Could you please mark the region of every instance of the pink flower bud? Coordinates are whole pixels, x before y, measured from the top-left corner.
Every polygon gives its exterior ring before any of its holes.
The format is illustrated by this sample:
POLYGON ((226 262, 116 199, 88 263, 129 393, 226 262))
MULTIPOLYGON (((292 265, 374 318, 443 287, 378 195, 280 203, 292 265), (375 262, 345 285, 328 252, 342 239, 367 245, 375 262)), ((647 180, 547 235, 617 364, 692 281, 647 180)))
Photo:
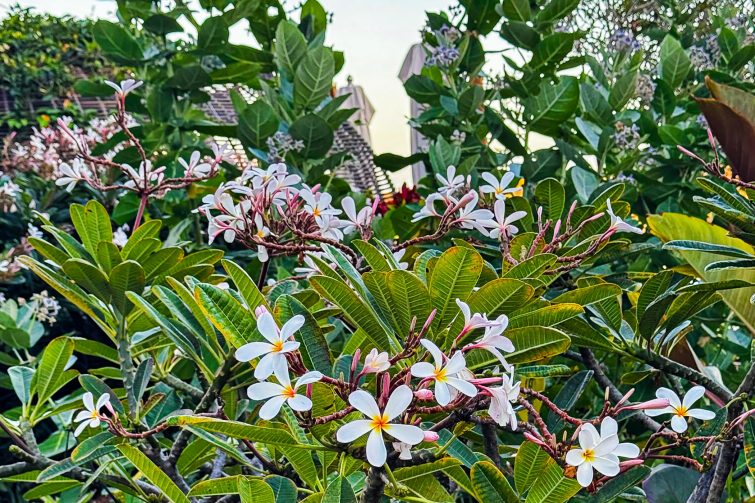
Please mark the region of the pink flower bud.
POLYGON ((429 401, 433 400, 434 396, 432 390, 428 389, 421 389, 414 392, 415 397, 419 400, 424 401, 429 401))
POLYGON ((662 398, 655 399, 644 402, 621 407, 621 410, 642 410, 661 409, 669 406, 669 402, 668 399, 662 398))
POLYGON ((547 445, 542 441, 538 438, 528 432, 524 432, 523 434, 524 438, 533 443, 542 447, 547 447, 547 445))
POLYGON ((643 459, 630 459, 632 460, 621 461, 619 465, 622 470, 630 468, 636 466, 641 465, 645 462, 644 461, 643 459))
POLYGON ((111 414, 112 416, 116 416, 117 415, 112 404, 111 403, 109 399, 106 403, 105 401, 105 406, 111 414))
POLYGON ((255 309, 255 316, 258 318, 267 312, 267 310, 265 306, 261 305, 256 308, 255 309))
POLYGON ((439 434, 433 431, 424 431, 424 441, 427 442, 437 442, 439 438, 439 434))

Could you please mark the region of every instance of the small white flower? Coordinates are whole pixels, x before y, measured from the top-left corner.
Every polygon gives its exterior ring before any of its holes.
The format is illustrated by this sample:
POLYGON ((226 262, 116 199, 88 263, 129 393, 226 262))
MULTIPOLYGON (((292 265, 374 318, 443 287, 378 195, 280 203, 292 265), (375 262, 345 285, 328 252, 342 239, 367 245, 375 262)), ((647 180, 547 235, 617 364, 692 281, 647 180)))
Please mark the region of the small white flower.
POLYGON ((299 387, 319 381, 323 376, 320 372, 314 371, 306 373, 297 379, 292 387, 287 367, 280 366, 275 369, 275 373, 278 383, 266 382, 253 383, 247 390, 247 394, 250 399, 255 401, 268 400, 259 410, 259 418, 269 420, 277 416, 282 405, 286 402, 294 411, 306 411, 312 409, 312 401, 307 396, 297 393, 299 387))
POLYGON ((330 194, 321 192, 314 193, 309 190, 303 190, 298 194, 304 199, 305 203, 304 210, 315 218, 323 216, 336 216, 340 214, 341 210, 336 209, 331 206, 332 197, 330 194))
POLYGON ((483 336, 475 343, 465 349, 483 349, 488 351, 496 357, 507 371, 513 371, 512 367, 505 359, 501 351, 510 353, 515 350, 514 346, 510 339, 504 336, 503 333, 507 327, 509 318, 505 315, 500 315, 492 324, 486 328, 483 336))
POLYGON ((475 209, 479 199, 477 192, 472 192, 472 197, 461 210, 459 215, 454 222, 460 224, 461 228, 470 229, 475 229, 484 234, 488 234, 484 224, 490 221, 494 216, 492 212, 486 209, 475 209))
POLYGON ((363 373, 373 373, 384 372, 390 368, 390 359, 387 352, 380 352, 374 347, 366 356, 363 371, 363 373))
POLYGON ((399 455, 399 459, 404 460, 412 460, 411 447, 413 447, 409 444, 404 442, 393 442, 392 445, 395 451, 400 453, 399 455))
POLYGON ((610 224, 609 229, 614 229, 618 232, 630 232, 638 234, 643 234, 644 232, 642 229, 635 227, 628 223, 618 216, 613 212, 610 199, 606 199, 606 210, 610 218, 611 223, 610 224))
POLYGON ((117 95, 123 100, 130 92, 143 85, 143 81, 137 81, 133 79, 125 79, 120 82, 120 85, 116 83, 111 81, 105 80, 105 84, 109 86, 115 90, 117 95))
POLYGON ((494 323, 487 319, 485 315, 477 313, 472 314, 469 305, 465 302, 457 298, 455 301, 458 307, 459 307, 464 318, 464 325, 462 329, 463 334, 478 328, 490 326, 494 323))
POLYGON ((95 405, 93 394, 90 392, 86 392, 82 398, 85 409, 81 411, 75 416, 74 421, 80 423, 74 432, 74 436, 78 437, 87 426, 95 428, 99 427, 101 422, 99 410, 110 401, 110 395, 106 393, 100 396, 95 405))
POLYGON ((694 386, 687 392, 681 401, 679 397, 675 392, 668 388, 662 387, 657 390, 656 394, 657 398, 669 400, 669 406, 661 409, 652 409, 644 412, 650 416, 656 416, 664 414, 673 414, 671 421, 671 426, 673 430, 679 433, 685 432, 688 429, 687 418, 690 417, 706 421, 715 418, 715 413, 706 409, 696 408, 692 408, 692 405, 700 399, 705 394, 705 388, 701 386, 694 386))
POLYGON ((434 207, 435 202, 439 200, 443 199, 443 196, 437 193, 433 193, 428 196, 425 200, 424 206, 417 212, 413 214, 411 222, 416 222, 425 218, 432 217, 439 217, 442 215, 436 211, 434 207))
MULTIPOLYGON (((264 222, 261 214, 257 213, 255 216, 255 223, 256 231, 255 236, 260 240, 262 240, 270 234, 270 231, 268 227, 264 225, 264 222)), ((258 258, 261 262, 265 262, 269 259, 269 255, 267 249, 264 245, 258 244, 257 250, 258 254, 258 258)))
POLYGON ((186 177, 204 177, 208 176, 211 170, 211 165, 208 163, 200 163, 200 151, 194 151, 191 155, 190 159, 188 163, 182 158, 177 159, 184 168, 186 177))
POLYGON ((411 374, 422 379, 429 379, 434 381, 435 397, 440 405, 445 406, 452 400, 452 393, 460 392, 470 397, 476 396, 477 392, 475 385, 462 378, 459 374, 463 375, 466 370, 466 362, 462 351, 457 351, 447 362, 445 356, 433 342, 423 338, 420 343, 430 352, 434 359, 434 364, 427 362, 417 362, 411 368, 411 374))
POLYGON ((639 455, 640 451, 636 445, 628 443, 619 443, 617 432, 618 427, 614 418, 606 417, 601 424, 600 434, 593 425, 588 423, 583 424, 579 432, 579 440, 580 448, 571 449, 566 455, 566 463, 577 468, 577 480, 582 487, 587 487, 592 483, 593 475, 593 469, 606 476, 616 476, 620 471, 618 456, 633 458, 639 455))
POLYGON ((67 192, 71 192, 78 182, 86 179, 85 170, 86 169, 80 159, 76 158, 72 162, 71 164, 65 163, 60 164, 57 171, 57 177, 55 181, 56 185, 61 187, 64 186, 67 192))
POLYGON ((436 174, 436 178, 441 186, 438 190, 439 194, 449 195, 451 194, 463 186, 465 179, 463 175, 456 175, 456 167, 452 165, 447 168, 447 172, 445 177, 440 174, 436 174))
POLYGON ((408 262, 401 262, 401 260, 405 254, 406 252, 406 248, 400 250, 399 251, 393 252, 393 257, 396 261, 400 270, 407 270, 409 266, 408 262))
POLYGON ((495 220, 488 220, 481 223, 484 227, 491 228, 489 235, 492 239, 500 239, 506 237, 510 237, 518 233, 518 228, 513 223, 523 218, 528 214, 524 211, 516 211, 506 217, 505 208, 505 201, 500 199, 495 202, 494 208, 495 220))
POLYGON ((347 217, 347 220, 341 220, 341 224, 343 227, 343 233, 348 234, 360 229, 369 225, 372 219, 372 209, 369 203, 357 213, 355 203, 352 197, 348 196, 342 199, 341 205, 343 210, 347 217))
POLYGON ((505 375, 502 376, 502 383, 500 387, 485 388, 491 398, 488 413, 502 428, 509 424, 512 430, 516 430, 518 422, 517 417, 512 404, 517 401, 520 391, 520 382, 514 383, 514 370, 512 366, 511 371, 511 376, 505 375))
POLYGON ((279 330, 272 315, 269 311, 265 310, 257 319, 257 328, 260 333, 268 342, 250 342, 238 348, 235 353, 236 359, 243 362, 249 361, 262 356, 255 369, 254 376, 260 380, 266 379, 279 367, 287 367, 286 354, 299 349, 300 343, 291 339, 294 333, 302 327, 305 321, 303 316, 297 315, 289 319, 279 330))
POLYGON ((387 456, 383 433, 386 433, 395 439, 410 445, 415 445, 423 441, 424 433, 419 427, 406 424, 391 423, 392 420, 402 415, 412 402, 413 394, 410 388, 405 385, 401 385, 392 392, 383 411, 381 411, 372 395, 362 390, 357 390, 349 395, 349 403, 368 418, 355 420, 345 424, 338 429, 336 435, 337 440, 342 443, 349 443, 369 433, 366 448, 367 460, 372 466, 379 467, 385 463, 387 456))
POLYGON ((39 239, 43 237, 43 233, 41 232, 39 228, 30 223, 27 226, 28 237, 32 237, 37 238, 39 239))
POLYGON ((515 187, 511 188, 509 187, 515 176, 514 172, 508 171, 503 174, 503 175, 499 181, 491 172, 486 172, 481 175, 481 178, 489 184, 480 187, 480 192, 485 193, 483 194, 492 193, 498 199, 504 199, 507 194, 515 192, 520 189, 515 187))
POLYGON ((126 244, 128 240, 128 236, 127 232, 131 229, 128 224, 124 224, 124 225, 120 227, 114 232, 113 237, 113 243, 120 248, 123 248, 126 244))

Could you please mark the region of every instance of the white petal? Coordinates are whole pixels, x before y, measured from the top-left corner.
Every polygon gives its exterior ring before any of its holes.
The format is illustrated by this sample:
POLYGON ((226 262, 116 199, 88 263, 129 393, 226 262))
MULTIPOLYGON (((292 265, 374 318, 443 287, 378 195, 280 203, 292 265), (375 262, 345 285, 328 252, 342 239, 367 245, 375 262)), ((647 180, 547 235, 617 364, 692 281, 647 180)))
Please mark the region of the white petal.
POLYGON ((83 394, 82 400, 84 405, 87 410, 91 411, 95 410, 94 407, 93 395, 91 392, 87 392, 83 394))
POLYGON ((640 451, 639 447, 632 443, 620 443, 613 452, 613 454, 620 457, 629 458, 635 458, 639 455, 640 451))
POLYGON ((687 411, 687 415, 694 418, 707 421, 713 419, 717 415, 713 412, 705 409, 696 408, 692 408, 687 411))
POLYGON ((434 365, 428 362, 420 362, 414 364, 411 368, 411 374, 416 377, 422 378, 429 377, 434 375, 436 369, 434 365))
POLYGON ((279 331, 271 312, 265 311, 257 320, 257 328, 262 336, 272 343, 274 343, 280 340, 279 331))
POLYGON ((260 408, 259 413, 259 417, 266 420, 269 420, 275 417, 279 412, 281 407, 286 400, 286 397, 282 396, 276 396, 271 398, 260 408))
POLYGON ((466 362, 463 353, 457 350, 445 366, 447 374, 452 375, 461 372, 466 366, 466 362))
POLYGON ((250 399, 256 401, 265 400, 274 396, 281 395, 284 389, 282 385, 270 382, 257 382, 248 387, 247 394, 250 399))
POLYGON ((282 348, 280 352, 282 353, 286 353, 291 352, 297 350, 300 346, 300 342, 296 341, 289 340, 285 342, 284 341, 282 348))
POLYGON ((593 475, 593 471, 592 466, 588 463, 582 463, 577 469, 577 480, 582 487, 588 487, 592 483, 593 475))
POLYGON ((461 379, 449 377, 447 380, 447 384, 451 386, 467 396, 472 397, 477 396, 477 389, 475 385, 471 383, 461 379))
POLYGON ((435 397, 438 403, 443 406, 447 405, 451 401, 450 392, 448 386, 444 383, 435 381, 435 397))
POLYGON ((315 371, 311 371, 304 374, 298 378, 295 384, 295 388, 305 385, 313 383, 321 380, 323 376, 322 372, 315 371))
POLYGON ((670 406, 674 407, 678 407, 682 404, 677 394, 669 388, 661 387, 656 392, 657 398, 664 398, 669 400, 670 406))
POLYGON ((594 451, 597 456, 604 456, 611 453, 615 450, 619 443, 618 436, 614 434, 604 438, 595 446, 594 451))
POLYGON ((345 424, 337 430, 336 435, 337 441, 343 443, 349 443, 361 437, 371 430, 371 420, 363 419, 355 420, 345 424))
POLYGON ((97 401, 96 406, 96 410, 100 410, 104 405, 110 401, 110 397, 109 393, 103 393, 105 394, 101 395, 97 401))
POLYGON ((661 409, 649 409, 644 411, 646 415, 653 417, 659 416, 664 414, 675 413, 675 409, 673 407, 669 406, 661 409))
POLYGON ((378 430, 373 430, 370 434, 366 446, 366 453, 368 462, 373 466, 380 467, 384 465, 387 457, 387 452, 382 435, 378 430))
POLYGON ((91 418, 91 412, 86 410, 83 410, 78 412, 78 414, 74 417, 73 421, 75 422, 79 422, 83 421, 88 420, 91 418))
POLYGON ((300 411, 306 411, 312 409, 312 401, 304 395, 297 394, 293 397, 288 399, 287 403, 293 410, 300 411))
POLYGON ((572 466, 578 466, 582 465, 585 461, 583 455, 583 449, 578 448, 574 448, 567 452, 565 459, 566 463, 572 466))
POLYGON ((586 423, 581 427, 579 434, 579 442, 580 446, 584 449, 593 449, 600 441, 600 436, 595 428, 592 424, 586 423))
POLYGON ((272 375, 277 365, 280 364, 281 357, 285 363, 285 356, 278 353, 268 353, 261 359, 259 361, 255 369, 254 377, 259 380, 263 380, 272 375))
POLYGON ((443 363, 443 354, 439 348, 431 341, 427 339, 423 339, 419 342, 430 352, 434 359, 436 368, 440 368, 443 363))
POLYGON ((373 418, 382 415, 373 396, 367 392, 362 390, 357 390, 349 395, 349 403, 369 418, 373 418))
POLYGON ((694 386, 686 393, 683 399, 682 405, 688 409, 703 396, 705 392, 705 388, 702 386, 694 386))
POLYGON ((85 421, 85 422, 80 423, 76 429, 75 428, 74 435, 76 437, 78 437, 88 425, 88 422, 85 421))
POLYGON ((406 385, 401 385, 392 392, 384 410, 384 414, 387 416, 389 421, 402 414, 409 406, 413 398, 412 390, 406 385))
POLYGON ((424 432, 419 427, 411 425, 401 424, 389 424, 384 429, 385 432, 396 439, 411 445, 415 445, 423 441, 424 437, 424 432))
POLYGON ((674 431, 678 433, 682 433, 686 431, 688 426, 685 418, 677 415, 671 418, 671 426, 674 431))
POLYGON ((266 353, 271 352, 272 348, 270 344, 262 342, 252 342, 243 345, 236 350, 235 355, 236 359, 242 362, 248 362, 266 353))
POLYGON ((599 472, 605 475, 610 476, 614 476, 618 474, 620 470, 619 465, 618 459, 614 456, 608 456, 600 457, 600 456, 595 458, 592 462, 593 467, 599 472))
POLYGON ((305 319, 302 315, 296 315, 286 322, 281 329, 280 333, 280 337, 284 340, 288 339, 304 325, 305 319))
POLYGON ((609 417, 605 417, 601 423, 600 436, 603 438, 607 437, 611 435, 616 435, 618 432, 618 425, 615 419, 609 417))

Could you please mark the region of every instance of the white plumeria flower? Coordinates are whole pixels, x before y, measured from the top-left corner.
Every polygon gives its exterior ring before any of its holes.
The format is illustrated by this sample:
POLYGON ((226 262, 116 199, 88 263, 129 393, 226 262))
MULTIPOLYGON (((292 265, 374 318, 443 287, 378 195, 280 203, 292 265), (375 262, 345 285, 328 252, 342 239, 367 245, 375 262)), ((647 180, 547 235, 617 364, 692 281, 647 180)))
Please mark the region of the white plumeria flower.
POLYGON ((393 257, 396 261, 400 270, 407 270, 409 266, 408 262, 401 262, 401 260, 405 254, 406 252, 406 248, 400 250, 399 251, 393 252, 393 257))
POLYGON ((507 194, 515 192, 520 189, 513 187, 509 187, 515 176, 514 172, 508 171, 503 174, 500 180, 495 177, 492 173, 486 172, 481 175, 481 178, 489 184, 480 187, 480 191, 484 194, 491 193, 498 199, 504 199, 507 194))
POLYGON ((387 352, 380 352, 374 347, 366 356, 363 370, 362 373, 375 373, 384 372, 390 368, 390 359, 387 352))
POLYGON ((618 232, 630 232, 638 234, 642 234, 645 232, 643 230, 628 223, 614 213, 612 208, 610 199, 606 199, 606 211, 610 218, 610 225, 609 229, 614 229, 618 232))
POLYGON ((411 222, 416 222, 425 218, 432 217, 439 217, 442 215, 436 211, 434 207, 434 203, 439 200, 443 199, 442 195, 437 193, 433 193, 428 196, 425 200, 425 205, 417 212, 413 214, 411 222))
POLYGON ((124 224, 124 225, 116 229, 113 235, 113 243, 120 248, 124 247, 128 241, 128 236, 127 232, 131 229, 128 224, 124 224))
POLYGON ((254 376, 261 381, 271 376, 277 367, 287 367, 286 354, 299 349, 300 343, 291 339, 294 333, 302 327, 305 320, 303 316, 297 315, 290 319, 279 329, 270 311, 265 310, 257 319, 257 328, 260 333, 268 342, 250 342, 238 348, 235 353, 236 359, 242 362, 247 362, 262 356, 255 369, 254 376))
POLYGON ((417 362, 411 368, 411 374, 422 379, 429 379, 434 380, 435 396, 439 404, 443 406, 447 405, 452 400, 452 393, 460 392, 467 396, 472 397, 477 396, 477 389, 474 384, 467 381, 458 375, 466 371, 466 362, 462 351, 457 351, 446 363, 445 357, 441 351, 433 342, 423 338, 420 343, 430 352, 434 359, 434 364, 427 362, 417 362))
POLYGON ((321 192, 313 193, 309 190, 303 190, 298 194, 304 199, 305 203, 304 210, 308 213, 316 218, 326 216, 336 216, 340 214, 341 210, 336 209, 331 206, 332 197, 330 194, 321 192))
POLYGON ((27 232, 29 237, 33 237, 39 239, 43 237, 43 234, 40 229, 31 223, 28 223, 27 228, 27 232))
POLYGON ((260 382, 252 384, 247 390, 247 394, 250 399, 256 401, 267 400, 259 411, 259 418, 269 420, 277 416, 283 404, 287 403, 294 411, 306 411, 312 409, 312 401, 307 396, 297 393, 298 388, 322 380, 323 374, 316 371, 307 372, 296 380, 292 387, 287 367, 282 366, 275 369, 275 373, 278 383, 268 382, 260 382))
POLYGON ((56 185, 61 187, 64 186, 67 192, 71 192, 78 182, 86 179, 85 172, 86 169, 81 160, 77 158, 72 161, 72 164, 64 163, 60 164, 57 171, 57 177, 55 181, 56 185))
POLYGON ((512 404, 517 401, 520 391, 520 382, 514 382, 514 370, 512 366, 510 378, 507 374, 502 376, 502 382, 500 387, 485 388, 489 393, 491 398, 488 412, 491 417, 502 427, 509 425, 512 430, 516 430, 518 423, 517 417, 512 404))
POLYGON ((641 451, 636 445, 629 443, 620 443, 617 435, 618 427, 616 422, 613 418, 607 417, 602 420, 600 434, 592 424, 586 423, 582 425, 579 434, 579 440, 580 448, 571 449, 567 454, 565 459, 568 465, 577 467, 577 479, 581 486, 587 487, 592 483, 593 475, 593 469, 606 476, 616 476, 620 471, 618 456, 629 458, 637 457, 641 451))
POLYGON ((200 163, 200 151, 194 151, 191 155, 188 163, 182 158, 177 159, 184 168, 186 177, 204 177, 208 176, 211 170, 211 165, 208 163, 200 163))
POLYGON ((475 343, 467 347, 470 349, 483 349, 488 351, 496 357, 507 371, 513 371, 512 367, 505 359, 501 351, 509 353, 513 352, 515 348, 511 340, 502 334, 508 326, 508 317, 505 315, 501 315, 486 328, 482 337, 475 343))
POLYGON ((488 234, 484 224, 490 221, 494 215, 490 210, 484 209, 476 209, 479 198, 478 192, 472 192, 472 198, 464 205, 455 221, 456 223, 460 224, 461 228, 470 229, 475 229, 484 234, 488 234))
MULTIPOLYGON (((257 229, 255 234, 258 239, 262 240, 270 234, 270 231, 268 227, 264 225, 264 222, 261 214, 257 213, 254 220, 256 229, 257 229)), ((257 250, 258 254, 258 258, 261 262, 265 262, 269 259, 269 255, 267 249, 264 245, 258 245, 257 250)))
POLYGON ((74 421, 80 423, 74 432, 74 436, 78 437, 86 427, 91 427, 95 428, 99 427, 101 422, 99 410, 110 401, 110 395, 106 393, 100 396, 95 405, 93 395, 91 392, 87 392, 83 395, 82 399, 85 409, 81 411, 75 416, 74 421))
POLYGON ((458 307, 459 307, 464 318, 464 325, 461 332, 465 333, 478 328, 490 326, 492 322, 486 318, 486 316, 479 313, 472 314, 469 305, 465 302, 457 298, 455 301, 458 307))
POLYGON ((424 433, 419 427, 406 424, 391 423, 392 420, 403 414, 412 402, 413 394, 410 388, 405 385, 401 385, 392 392, 383 411, 381 411, 372 395, 362 390, 357 390, 349 395, 349 403, 368 418, 355 420, 341 426, 336 433, 337 440, 342 443, 349 443, 369 433, 366 445, 366 453, 368 462, 373 466, 378 467, 383 466, 387 457, 387 452, 382 433, 386 433, 397 440, 410 445, 416 445, 424 440, 424 433))
POLYGON ((347 216, 346 220, 341 219, 341 224, 343 227, 343 233, 348 234, 363 227, 369 226, 372 216, 372 209, 369 200, 367 201, 367 205, 358 212, 356 210, 355 202, 353 198, 349 196, 343 198, 341 204, 343 211, 347 216))
POLYGON ((331 215, 325 214, 314 218, 319 227, 319 233, 324 237, 338 241, 343 240, 344 234, 341 229, 343 221, 331 215))
POLYGON ((133 79, 125 79, 120 82, 120 85, 115 83, 111 81, 105 80, 105 84, 109 86, 114 89, 119 96, 123 99, 132 91, 143 85, 144 81, 137 81, 133 79))
POLYGON ((506 216, 504 200, 499 199, 495 202, 494 209, 495 219, 482 222, 482 226, 490 228, 489 236, 493 239, 499 239, 517 234, 519 230, 513 223, 523 218, 528 214, 524 211, 514 211, 511 215, 506 216))
POLYGON ((400 453, 399 455, 399 459, 404 460, 411 460, 412 458, 411 449, 411 445, 404 442, 393 442, 392 445, 395 451, 400 453))
POLYGON ((452 165, 447 168, 447 172, 445 177, 440 174, 436 174, 436 178, 441 186, 438 191, 440 194, 449 195, 451 194, 464 185, 465 179, 463 175, 456 175, 456 167, 452 165))
POLYGON ((650 416, 656 416, 664 414, 673 414, 671 421, 671 426, 673 430, 679 433, 685 432, 688 427, 687 418, 690 417, 706 421, 715 418, 715 413, 706 409, 696 408, 692 408, 692 405, 700 399, 705 394, 705 388, 702 386, 694 386, 685 394, 684 398, 680 400, 679 396, 669 388, 662 387, 657 390, 656 394, 657 398, 669 400, 669 406, 661 409, 652 409, 644 412, 650 416))

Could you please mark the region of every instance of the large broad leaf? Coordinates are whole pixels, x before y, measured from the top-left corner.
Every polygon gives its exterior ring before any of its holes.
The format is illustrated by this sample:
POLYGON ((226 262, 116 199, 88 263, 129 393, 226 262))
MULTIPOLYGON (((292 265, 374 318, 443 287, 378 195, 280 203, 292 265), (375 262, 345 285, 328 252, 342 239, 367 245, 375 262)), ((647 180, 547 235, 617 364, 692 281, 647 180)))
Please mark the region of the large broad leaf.
POLYGON ((344 282, 327 276, 315 276, 310 279, 312 285, 321 295, 340 308, 350 323, 363 331, 378 350, 383 351, 397 349, 401 346, 396 338, 383 323, 369 304, 364 301, 344 282))
POLYGON ((241 503, 275 503, 275 496, 272 487, 263 481, 258 479, 246 478, 240 477, 238 481, 238 490, 241 503))
POLYGON ((620 474, 606 482, 590 500, 590 503, 609 503, 615 501, 623 493, 634 486, 648 476, 651 470, 645 466, 638 466, 620 474))
POLYGON ((109 304, 111 295, 107 277, 101 270, 85 260, 75 258, 65 261, 62 268, 66 275, 78 285, 104 302, 109 304))
POLYGON ((61 376, 70 358, 73 354, 75 343, 70 338, 64 337, 60 337, 55 339, 46 347, 34 376, 32 386, 38 397, 38 403, 44 403, 52 394, 57 389, 56 384, 61 376))
POLYGON ((197 50, 204 52, 208 52, 219 49, 228 41, 229 29, 227 22, 223 16, 208 17, 198 29, 197 42, 197 50))
POLYGON ((294 82, 294 102, 299 108, 311 109, 315 107, 329 95, 332 81, 335 74, 335 61, 330 50, 322 46, 309 51, 297 67, 294 82))
POLYGON ((168 475, 155 465, 148 457, 135 447, 123 444, 117 447, 125 457, 140 471, 142 475, 158 488, 159 488, 163 496, 173 503, 190 503, 188 498, 171 479, 168 475))
MULTIPOLYGON (((671 213, 665 213, 661 215, 653 215, 648 218, 648 224, 653 234, 665 242, 683 239, 736 248, 751 255, 755 253, 753 247, 739 239, 728 236, 726 229, 710 224, 700 219, 681 214, 671 213)), ((705 271, 705 267, 709 264, 720 260, 720 254, 699 251, 677 250, 681 258, 691 265, 699 276, 707 282, 714 282, 738 279, 752 283, 755 282, 755 269, 738 269, 705 271)), ((755 335, 755 305, 750 302, 750 298, 755 294, 755 287, 721 291, 720 295, 732 310, 749 329, 751 333, 755 335)))
POLYGON ((413 316, 417 318, 417 325, 421 326, 427 318, 431 310, 430 300, 427 288, 423 282, 415 275, 407 271, 401 270, 396 270, 385 272, 369 272, 364 275, 365 284, 374 297, 385 319, 389 321, 396 333, 404 336, 408 335, 413 316))
POLYGON ((254 442, 259 442, 276 446, 303 447, 292 435, 284 429, 279 427, 267 427, 251 425, 236 421, 223 420, 214 418, 195 416, 173 416, 167 419, 167 423, 176 426, 192 426, 209 432, 221 434, 229 436, 233 438, 244 439, 254 442))
POLYGON ((263 306, 268 307, 266 300, 252 279, 241 266, 232 261, 223 259, 221 264, 226 272, 230 277, 235 285, 238 292, 244 300, 248 309, 253 312, 259 306, 263 306))
POLYGON ((301 117, 294 122, 289 129, 289 133, 294 139, 301 140, 305 147, 299 153, 306 158, 316 158, 324 156, 330 149, 332 145, 334 136, 332 127, 322 118, 314 114, 309 114, 301 117))
POLYGON ((143 53, 139 44, 133 36, 124 28, 118 24, 103 20, 98 20, 94 25, 92 29, 92 33, 96 42, 102 49, 106 53, 112 57, 118 62, 123 63, 132 63, 137 62, 142 59, 143 53))
POLYGON ((551 463, 545 470, 539 473, 528 493, 525 503, 562 503, 570 500, 581 488, 579 484, 576 480, 564 477, 562 468, 557 463, 551 463))
POLYGON ((617 111, 621 110, 631 98, 635 96, 636 92, 636 86, 639 75, 638 71, 633 71, 624 74, 617 79, 610 91, 608 100, 611 107, 617 111))
POLYGON ((289 79, 292 80, 296 69, 299 63, 306 54, 307 50, 307 43, 304 36, 295 24, 291 21, 283 21, 278 24, 276 31, 275 53, 278 64, 286 73, 289 79))
POLYGON ((525 105, 525 113, 529 129, 544 134, 553 134, 558 131, 559 126, 569 119, 576 111, 579 100, 579 85, 576 77, 564 76, 555 85, 550 82, 543 81, 540 87, 540 92, 535 96, 528 99, 525 105))
POLYGON ((517 452, 514 465, 514 480, 516 488, 519 493, 523 493, 528 490, 538 477, 548 465, 554 462, 550 456, 536 444, 524 441, 520 446, 517 452))
POLYGON ((255 334, 257 334, 255 317, 231 295, 227 292, 213 285, 201 283, 197 285, 194 291, 194 296, 202 311, 232 346, 237 348, 253 340, 255 334))
POLYGON ((466 300, 474 288, 482 271, 484 261, 478 252, 472 248, 455 246, 449 249, 439 257, 433 268, 428 287, 432 304, 437 311, 433 325, 438 328, 449 324, 460 311, 456 303, 456 299, 466 300))
POLYGON ((706 75, 706 84, 712 94, 712 98, 695 98, 714 134, 721 144, 729 160, 739 176, 746 181, 755 180, 755 95, 736 88, 716 83, 706 75))
POLYGON ((110 286, 112 297, 112 305, 123 315, 127 314, 133 306, 126 296, 126 292, 131 291, 138 294, 142 294, 145 284, 145 273, 141 266, 136 262, 132 260, 128 260, 119 264, 112 269, 109 278, 110 286))
POLYGON ((279 121, 272 107, 263 100, 258 100, 245 108, 239 115, 238 132, 239 139, 246 145, 257 148, 264 148, 266 140, 274 134, 275 134, 279 126, 279 121))
POLYGON ((661 43, 659 61, 661 78, 669 84, 674 89, 681 85, 684 80, 689 73, 692 67, 690 60, 684 49, 678 40, 668 33, 661 43))
POLYGON ((70 210, 72 221, 81 240, 87 250, 93 257, 97 255, 98 246, 101 241, 113 242, 113 234, 109 216, 107 210, 98 202, 94 200, 88 202, 86 206, 75 204, 71 205, 70 210))
POLYGON ((693 491, 700 477, 700 473, 690 468, 668 464, 662 464, 653 468, 652 473, 643 481, 642 488, 646 494, 647 500, 651 503, 685 503, 693 491))
POLYGON ((553 178, 548 178, 538 183, 535 190, 535 201, 537 205, 542 206, 545 217, 555 222, 560 219, 565 205, 566 198, 563 186, 559 181, 553 178))
POLYGON ((503 474, 493 463, 486 461, 480 461, 473 465, 470 472, 470 477, 478 502, 485 503, 495 501, 499 502, 516 503, 520 501, 503 474))
POLYGON ((322 497, 321 503, 356 503, 357 500, 352 487, 348 480, 341 476, 337 476, 329 483, 322 497))

